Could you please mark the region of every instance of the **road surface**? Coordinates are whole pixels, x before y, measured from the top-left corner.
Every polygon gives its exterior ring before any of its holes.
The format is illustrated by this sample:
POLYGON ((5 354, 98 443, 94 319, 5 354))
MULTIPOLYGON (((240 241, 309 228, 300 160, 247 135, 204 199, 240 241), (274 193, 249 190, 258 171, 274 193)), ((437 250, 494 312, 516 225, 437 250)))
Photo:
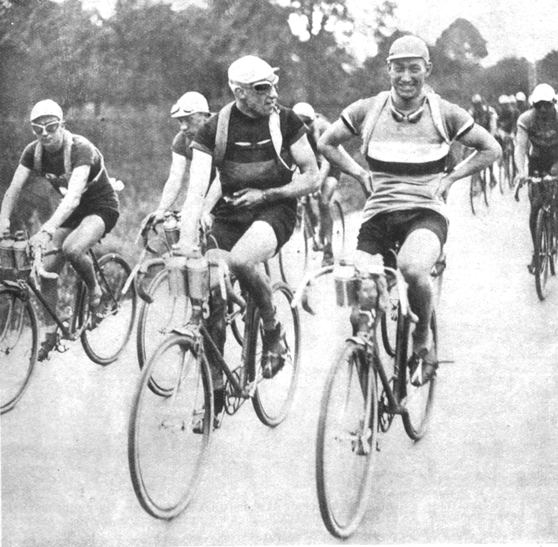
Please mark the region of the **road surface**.
MULTIPOLYGON (((525 191, 519 204, 494 190, 490 210, 473 217, 468 206, 467 181, 457 182, 450 197, 451 219, 448 261, 440 310, 440 357, 454 362, 441 366, 433 419, 427 437, 414 445, 406 436, 399 419, 381 441, 376 473, 376 486, 370 508, 359 530, 348 544, 427 543, 558 542, 558 346, 558 283, 554 283, 548 300, 540 303, 526 265, 531 255, 527 225, 528 206, 525 191)), ((333 287, 324 287, 318 296, 318 315, 303 315, 303 361, 298 391, 289 419, 273 431, 261 425, 248 403, 214 435, 209 466, 198 497, 186 512, 170 523, 153 519, 142 510, 132 490, 127 461, 127 424, 134 390, 139 378, 133 342, 119 361, 105 368, 90 363, 79 344, 38 366, 31 385, 17 408, 1 418, 2 537, 4 546, 128 546, 334 544, 339 542, 329 535, 320 519, 314 481, 315 436, 321 393, 330 362, 349 330, 346 311, 333 308, 333 287)), ((359 218, 351 218, 352 240, 359 218)))

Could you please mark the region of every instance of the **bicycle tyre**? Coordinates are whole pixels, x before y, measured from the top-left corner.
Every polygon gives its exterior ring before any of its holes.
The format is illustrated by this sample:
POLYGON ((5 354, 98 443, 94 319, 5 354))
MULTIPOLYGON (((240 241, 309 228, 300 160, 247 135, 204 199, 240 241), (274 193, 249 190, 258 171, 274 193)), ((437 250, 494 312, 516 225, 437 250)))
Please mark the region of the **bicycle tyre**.
POLYGON ((342 205, 338 199, 334 198, 332 201, 331 205, 333 229, 332 238, 332 243, 333 257, 338 258, 345 256, 346 232, 345 219, 342 205))
POLYGON ((536 222, 535 241, 535 284, 537 295, 542 302, 548 294, 547 284, 550 266, 550 255, 551 235, 549 232, 548 216, 542 207, 538 213, 536 222))
POLYGON ((477 173, 473 173, 470 178, 469 195, 470 204, 472 213, 476 215, 475 201, 480 190, 481 183, 477 173))
POLYGON ((352 341, 347 341, 341 353, 329 371, 322 398, 317 433, 316 468, 316 481, 319 506, 322 519, 329 532, 336 537, 344 539, 352 535, 360 523, 367 509, 372 487, 372 473, 376 450, 376 438, 378 427, 378 405, 376 379, 368 365, 364 349, 352 341), (369 427, 364 428, 367 407, 370 411, 369 427), (367 403, 366 392, 370 394, 370 399, 367 403))
POLYGON ((140 303, 137 328, 136 345, 139 366, 141 370, 150 357, 148 347, 156 348, 166 336, 171 332, 173 327, 185 325, 190 311, 190 301, 186 296, 178 297, 173 297, 170 293, 168 269, 161 269, 153 278, 149 284, 146 293, 153 299, 151 304, 142 299, 140 303))
POLYGON ((297 210, 297 223, 290 239, 281 248, 278 254, 281 279, 286 283, 294 287, 302 280, 308 268, 309 254, 306 223, 307 221, 304 205, 300 204, 297 210))
POLYGON ((388 273, 388 282, 390 307, 382 316, 380 321, 382 345, 385 351, 389 357, 395 357, 396 353, 397 333, 397 328, 399 312, 399 294, 397 288, 397 284, 391 275, 388 273))
POLYGON ((38 354, 38 341, 39 329, 36 313, 27 295, 16 288, 0 288, 0 415, 13 409, 22 397, 31 380, 38 354))
POLYGON ((190 338, 179 334, 173 334, 163 341, 144 368, 133 401, 128 433, 128 461, 132 483, 139 503, 148 514, 159 519, 170 520, 182 513, 193 499, 202 477, 213 424, 213 407, 211 379, 207 362, 195 347, 190 338), (163 370, 167 380, 164 396, 156 395, 150 387, 151 378, 154 374, 161 378, 163 374, 163 370), (196 418, 203 418, 203 434, 195 434, 191 428, 196 418))
MULTIPOLYGON (((412 338, 411 333, 412 323, 408 317, 404 317, 400 315, 398 326, 398 336, 396 362, 399 374, 400 400, 407 410, 402 415, 404 427, 407 434, 412 440, 417 441, 421 439, 427 431, 434 401, 437 378, 435 374, 425 385, 418 387, 411 385, 407 363, 412 353, 412 338)), ((436 314, 433 310, 431 321, 431 328, 434 345, 438 353, 438 336, 436 314)))
MULTIPOLYGON (((121 291, 131 272, 131 268, 123 257, 113 253, 102 256, 97 263, 101 273, 96 272, 97 278, 103 292, 103 296, 97 313, 101 314, 102 318, 94 328, 88 327, 81 333, 81 341, 84 349, 89 358, 98 365, 105 366, 115 361, 124 349, 131 335, 135 319, 137 302, 135 284, 131 283, 126 294, 122 296, 121 291), (124 317, 126 322, 121 322, 124 317)), ((83 291, 80 308, 83 321, 89 314, 86 291, 83 291)))
POLYGON ((274 303, 277 311, 278 319, 284 327, 289 348, 289 355, 283 368, 272 379, 262 379, 261 370, 261 343, 262 329, 259 319, 259 312, 255 306, 252 309, 252 317, 248 324, 253 326, 248 343, 249 379, 258 382, 254 396, 252 400, 255 412, 262 423, 270 427, 275 427, 286 419, 294 397, 299 373, 300 353, 300 321, 298 309, 290 307, 294 296, 289 286, 283 282, 278 282, 273 287, 274 303))

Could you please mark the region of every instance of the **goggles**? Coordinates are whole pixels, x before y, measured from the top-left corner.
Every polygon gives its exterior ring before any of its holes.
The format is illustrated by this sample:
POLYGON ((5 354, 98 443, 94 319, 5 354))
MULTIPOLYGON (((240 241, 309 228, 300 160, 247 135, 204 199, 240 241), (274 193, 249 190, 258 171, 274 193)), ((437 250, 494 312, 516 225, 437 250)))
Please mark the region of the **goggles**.
POLYGON ((395 108, 390 97, 389 105, 391 114, 394 120, 399 123, 406 121, 412 124, 417 123, 421 118, 425 110, 426 102, 424 102, 419 109, 407 115, 401 112, 395 108))
POLYGON ((278 82, 279 78, 275 74, 274 81, 262 81, 251 84, 243 84, 242 87, 252 89, 256 94, 263 95, 271 93, 272 89, 277 89, 278 82))
POLYGON ((38 135, 42 135, 44 130, 48 134, 52 134, 56 132, 59 128, 62 122, 60 121, 55 121, 44 124, 31 123, 31 126, 34 133, 38 135))

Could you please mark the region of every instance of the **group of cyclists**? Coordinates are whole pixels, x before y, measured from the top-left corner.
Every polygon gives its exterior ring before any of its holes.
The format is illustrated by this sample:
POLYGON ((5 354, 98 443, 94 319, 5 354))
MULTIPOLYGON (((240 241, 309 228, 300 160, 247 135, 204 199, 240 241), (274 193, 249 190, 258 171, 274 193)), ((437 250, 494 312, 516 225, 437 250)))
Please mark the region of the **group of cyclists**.
MULTIPOLYGON (((418 318, 409 365, 412 373, 419 369, 418 386, 427 382, 436 372, 438 361, 430 328, 434 299, 431 271, 442 253, 448 234, 447 197, 454 182, 491 166, 500 158, 503 139, 514 138, 519 185, 533 172, 555 170, 558 164, 558 122, 554 89, 545 83, 536 87, 530 99, 533 108, 528 108, 522 92, 512 98, 501 96, 496 110, 489 106, 476 94, 469 111, 438 96, 426 82, 433 69, 428 48, 423 40, 410 34, 394 41, 386 61, 391 89, 348 105, 332 124, 308 103, 298 103, 291 109, 280 104, 278 94, 279 69, 252 54, 239 58, 228 68, 228 82, 233 100, 213 115, 205 96, 193 90, 185 94, 172 106, 171 115, 181 127, 172 144, 172 165, 158 205, 143 224, 163 219, 164 212, 171 208, 181 190, 187 189, 182 209, 180 239, 176 251, 190 257, 200 254, 199 224, 210 230, 216 250, 243 287, 251 294, 259 309, 264 331, 262 359, 263 378, 271 378, 281 370, 287 349, 283 327, 277 319, 270 279, 259 266, 275 255, 293 234, 297 221, 297 198, 319 190, 325 264, 332 264, 330 201, 342 171, 357 181, 368 195, 359 232, 355 260, 357 271, 376 285, 382 306, 387 306, 387 285, 381 270, 391 248, 398 247, 397 264, 409 286, 409 302, 418 318), (354 159, 342 145, 355 136, 361 138, 366 167, 354 159), (475 152, 456 165, 450 162, 450 146, 456 141, 475 152)), ((31 239, 32 246, 63 251, 45 259, 45 270, 58 272, 67 258, 87 286, 91 310, 98 306, 101 296, 87 251, 114 227, 119 215, 119 204, 100 151, 84 137, 71 134, 65 127, 62 109, 53 100, 43 100, 34 105, 29 119, 37 140, 26 146, 0 209, 0 234, 9 229, 17 199, 32 173, 46 179, 63 198, 51 217, 31 239)), ((212 370, 216 415, 224 409, 224 380, 220 371, 212 370)), ((54 324, 48 324, 39 359, 47 358, 55 343, 54 324)), ((210 323, 222 351, 224 343, 224 317, 213 317, 210 323)), ((57 304, 56 280, 43 279, 42 286, 50 303, 57 304)), ((533 194, 530 226, 540 204, 540 197, 533 194)))

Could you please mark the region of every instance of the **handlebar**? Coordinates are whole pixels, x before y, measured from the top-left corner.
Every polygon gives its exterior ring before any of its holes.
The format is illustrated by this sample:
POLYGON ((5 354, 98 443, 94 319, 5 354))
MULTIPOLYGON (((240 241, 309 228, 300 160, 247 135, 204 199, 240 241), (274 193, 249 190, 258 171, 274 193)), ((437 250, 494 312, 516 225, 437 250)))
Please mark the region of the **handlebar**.
POLYGON ((532 176, 526 177, 523 184, 519 178, 514 189, 514 197, 516 201, 519 201, 519 190, 525 183, 530 184, 554 184, 558 183, 558 177, 551 175, 546 175, 542 176, 532 176))

